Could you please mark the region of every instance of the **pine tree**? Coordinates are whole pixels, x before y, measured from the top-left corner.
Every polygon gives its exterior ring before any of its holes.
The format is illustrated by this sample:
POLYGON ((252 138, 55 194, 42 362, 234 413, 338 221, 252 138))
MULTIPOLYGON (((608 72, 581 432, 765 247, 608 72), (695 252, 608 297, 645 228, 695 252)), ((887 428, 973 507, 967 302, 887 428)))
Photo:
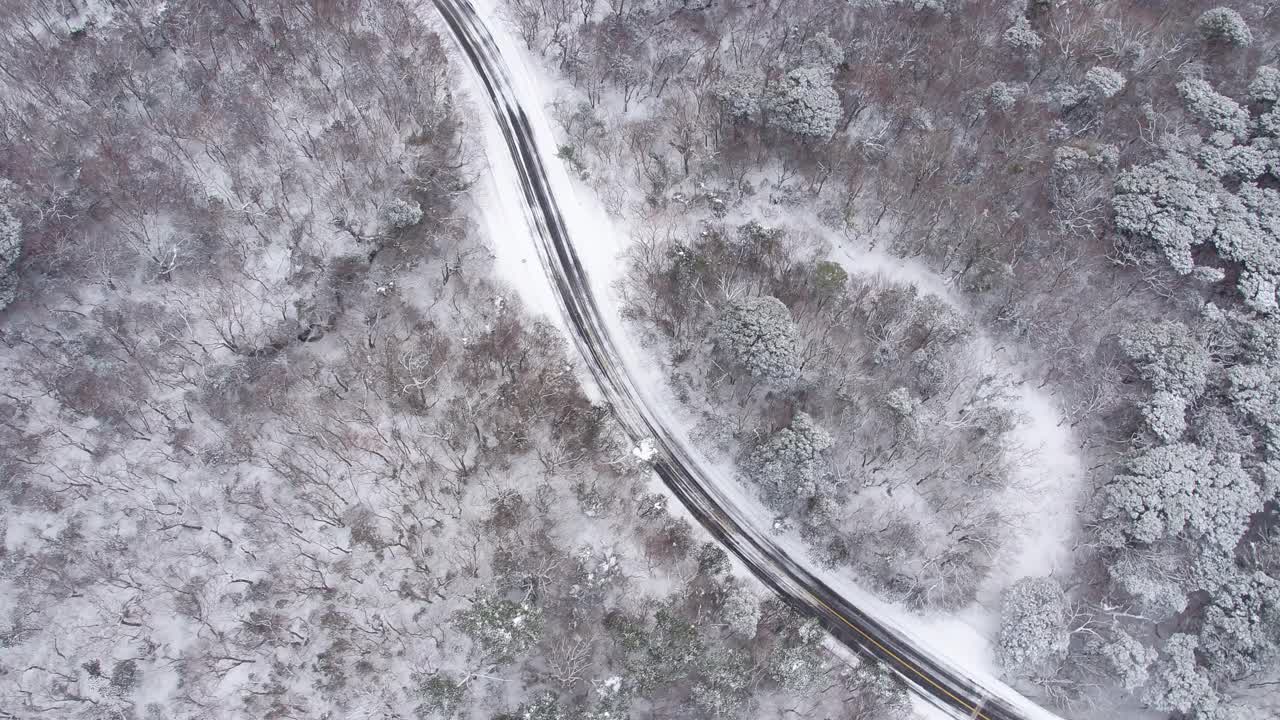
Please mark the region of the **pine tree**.
POLYGON ((1004 669, 1014 675, 1029 675, 1041 672, 1066 656, 1070 640, 1067 625, 1067 608, 1063 589, 1057 581, 1046 577, 1028 577, 1018 581, 1005 592, 1002 600, 999 656, 1004 669))
POLYGON ((1280 103, 1280 70, 1273 66, 1260 66, 1257 70, 1254 78, 1248 88, 1249 99, 1254 102, 1262 104, 1271 104, 1280 103))
POLYGON ((543 623, 541 611, 527 603, 519 603, 486 594, 476 598, 471 607, 458 613, 455 618, 458 624, 494 662, 509 662, 526 653, 540 637, 543 623))
POLYGON ((1151 670, 1151 681, 1142 699, 1157 710, 1166 711, 1209 713, 1216 709, 1220 701, 1207 676, 1198 669, 1195 654, 1199 646, 1195 636, 1177 632, 1165 644, 1163 653, 1151 670))
POLYGON ((832 84, 833 76, 831 69, 808 66, 794 69, 787 73, 769 89, 765 105, 768 115, 769 124, 805 139, 824 141, 833 136, 842 112, 839 97, 832 84))
POLYGON ((423 209, 417 201, 408 201, 398 198, 393 200, 382 208, 382 220, 391 230, 399 230, 417 224, 423 218, 423 209))
POLYGON ((17 288, 17 272, 16 265, 22 251, 21 224, 11 209, 11 198, 14 192, 14 185, 6 180, 0 179, 0 311, 16 300, 17 288))
POLYGON ((1121 687, 1129 691, 1135 691, 1148 683, 1149 669, 1155 658, 1155 653, 1123 630, 1119 630, 1110 641, 1095 641, 1094 650, 1103 660, 1108 671, 1117 678, 1121 687))
POLYGON ((1198 398, 1204 391, 1208 381, 1211 359, 1203 344, 1193 336, 1186 325, 1177 321, 1169 320, 1134 327, 1120 339, 1121 348, 1137 365, 1141 377, 1152 385, 1156 392, 1171 393, 1190 400, 1198 398))
POLYGON ((760 604, 755 596, 746 588, 736 583, 727 588, 725 598, 721 608, 721 616, 729 633, 747 639, 754 637, 761 617, 761 611, 760 604))
POLYGON ((717 336, 717 345, 727 352, 736 364, 748 370, 753 376, 778 382, 792 379, 798 374, 796 353, 797 341, 797 329, 790 312, 779 299, 769 296, 757 296, 731 303, 720 319, 717 336))
POLYGON ((1085 84, 1088 88, 1091 96, 1101 99, 1109 99, 1119 94, 1124 89, 1126 82, 1124 75, 1113 69, 1101 66, 1096 66, 1087 71, 1085 78, 1085 84))
POLYGON ((1280 653, 1280 582, 1260 571, 1250 573, 1231 567, 1227 574, 1227 578, 1210 591, 1210 604, 1206 607, 1199 637, 1201 652, 1215 675, 1228 678, 1242 677, 1262 669, 1280 653))
POLYGON ((1261 507, 1260 490, 1241 466, 1239 456, 1232 454, 1216 454, 1190 443, 1177 443, 1147 450, 1129 461, 1127 473, 1118 474, 1106 489, 1105 501, 1109 512, 1123 521, 1126 534, 1138 542, 1149 543, 1180 534, 1201 538, 1223 549, 1233 548, 1243 533, 1250 515, 1261 507))
POLYGON ((1208 39, 1222 42, 1237 47, 1246 47, 1252 43, 1253 35, 1247 23, 1237 10, 1225 7, 1218 7, 1205 11, 1198 19, 1196 25, 1204 36, 1208 39))
POLYGON ((761 489, 766 499, 777 505, 784 505, 797 499, 811 497, 819 494, 820 484, 826 474, 823 454, 832 446, 832 437, 805 413, 798 413, 793 419, 791 425, 778 431, 759 444, 749 455, 746 464, 747 474, 761 489))
POLYGON ((694 682, 690 692, 694 705, 710 718, 729 718, 738 717, 749 698, 752 678, 750 657, 742 651, 726 648, 708 658, 698 679, 694 682))

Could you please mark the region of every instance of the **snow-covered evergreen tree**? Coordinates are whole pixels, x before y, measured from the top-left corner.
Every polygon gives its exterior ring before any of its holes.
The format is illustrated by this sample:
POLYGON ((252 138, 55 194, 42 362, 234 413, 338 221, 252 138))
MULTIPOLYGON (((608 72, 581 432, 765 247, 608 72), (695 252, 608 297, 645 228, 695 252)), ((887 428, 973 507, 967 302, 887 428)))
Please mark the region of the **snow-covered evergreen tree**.
POLYGON ((1134 691, 1147 684, 1149 676, 1149 668, 1157 655, 1142 643, 1121 629, 1110 641, 1097 640, 1094 644, 1095 650, 1103 660, 1106 669, 1118 679, 1121 687, 1129 691, 1134 691))
POLYGON ((736 363, 750 372, 753 376, 779 382, 794 378, 798 371, 796 353, 797 344, 796 325, 788 308, 779 299, 769 296, 758 296, 732 302, 720 318, 717 335, 717 344, 728 353, 736 363))
POLYGON ((715 94, 722 104, 726 113, 737 120, 751 120, 759 114, 762 105, 761 98, 764 81, 763 76, 758 70, 751 69, 728 73, 714 89, 715 94))
POLYGON ((998 653, 1002 665, 1008 673, 1016 676, 1040 673, 1065 657, 1070 638, 1067 626, 1067 608, 1063 589, 1056 580, 1046 577, 1026 577, 1014 583, 1003 595, 1001 610, 1001 624, 998 653))
POLYGON ((532 701, 521 704, 518 709, 511 713, 502 714, 495 716, 494 720, 570 720, 571 715, 560 703, 556 694, 550 691, 542 691, 532 701))
POLYGON ((663 606, 654 611, 652 628, 648 626, 644 617, 618 612, 606 619, 606 626, 625 653, 627 671, 626 682, 636 693, 648 693, 665 684, 684 680, 701 667, 706 659, 706 647, 696 627, 668 607, 663 606))
POLYGON ((827 671, 827 664, 820 646, 824 634, 817 622, 809 619, 797 629, 793 640, 784 645, 776 647, 766 660, 766 671, 770 679, 784 688, 793 691, 802 691, 812 688, 827 671))
POLYGON ((1247 23, 1237 10, 1226 7, 1217 7, 1206 11, 1198 19, 1196 25, 1204 36, 1209 39, 1223 42, 1236 47, 1245 47, 1253 43, 1253 35, 1247 23))
POLYGON ((417 714, 424 716, 433 715, 450 718, 461 708, 466 694, 466 683, 446 673, 434 673, 424 676, 419 675, 414 677, 417 688, 417 696, 421 698, 421 703, 416 709, 417 714))
POLYGON ((1201 538, 1223 549, 1233 548, 1244 531, 1249 516, 1261 507, 1260 490, 1241 466, 1239 456, 1232 454, 1216 454, 1190 443, 1177 443, 1147 450, 1130 460, 1127 473, 1118 474, 1107 488, 1105 497, 1108 512, 1122 520, 1125 533, 1138 542, 1149 543, 1180 534, 1201 538))
POLYGON ((806 66, 791 70, 770 87, 765 104, 770 124, 802 138, 823 141, 829 139, 833 135, 841 115, 840 100, 832 84, 832 71, 828 68, 806 66))
POLYGON ((1023 15, 1019 14, 1013 21, 1012 25, 1005 30, 1003 37, 1004 43, 1016 50, 1029 55, 1037 52, 1044 43, 1043 38, 1032 28, 1028 19, 1023 15))
POLYGON ((1236 284, 1247 304, 1260 312, 1269 313, 1280 309, 1280 298, 1276 295, 1280 289, 1280 191, 1244 183, 1237 193, 1223 195, 1223 207, 1214 236, 1214 244, 1221 255, 1244 266, 1236 284))
POLYGON ((798 413, 789 426, 774 433, 754 448, 746 462, 747 474, 761 489, 766 499, 775 504, 784 504, 799 498, 807 498, 818 494, 821 482, 827 473, 823 456, 832 445, 832 437, 806 413, 798 413))
POLYGON ((729 572, 731 568, 729 556, 721 546, 714 542, 707 542, 700 546, 698 553, 698 564, 699 572, 708 576, 715 577, 729 572))
POLYGON ((911 694, 903 682, 884 666, 870 662, 861 662, 854 667, 841 669, 840 674, 841 683, 850 695, 844 702, 850 720, 880 720, 884 718, 907 718, 913 715, 911 694))
POLYGON ((511 601, 491 594, 482 594, 475 599, 471 607, 459 612, 456 617, 456 622, 477 644, 488 658, 496 662, 508 662, 526 653, 541 636, 543 620, 541 611, 528 603, 511 601))
POLYGON ((1245 138, 1252 123, 1248 111, 1230 98, 1218 93, 1209 82, 1201 78, 1187 77, 1177 84, 1177 89, 1189 111, 1215 130, 1226 132, 1239 139, 1245 138))
POLYGON ((984 94, 987 105, 997 113, 1005 113, 1012 109, 1016 104, 1021 94, 1021 88, 1013 84, 1000 81, 992 83, 987 89, 984 94))
POLYGON ((1096 66, 1087 71, 1085 78, 1085 84, 1092 96, 1101 99, 1109 99, 1119 94, 1124 89, 1126 82, 1124 75, 1113 69, 1101 66, 1096 66))
POLYGON ((12 211, 11 203, 14 187, 12 183, 7 180, 0 179, 0 311, 16 300, 17 281, 16 265, 22 250, 21 223, 12 211))
POLYGON ((1230 387, 1230 399, 1233 407, 1256 423, 1272 437, 1280 438, 1280 357, 1267 364, 1250 364, 1238 365, 1229 369, 1227 373, 1230 387))
POLYGON ((1219 704, 1219 698, 1206 675, 1198 669, 1195 655, 1198 645, 1197 637, 1184 633, 1175 633, 1165 644, 1162 655, 1150 671, 1151 680, 1143 697, 1144 701, 1157 710, 1187 713, 1195 712, 1206 713, 1214 711, 1219 704))
POLYGON ((1248 88, 1248 96, 1251 101, 1262 104, 1273 104, 1280 103, 1280 69, 1274 66, 1267 65, 1258 67, 1255 76, 1248 88))
POLYGON ((754 594, 741 585, 736 583, 727 588, 725 599, 721 608, 721 617, 729 633, 744 638, 751 638, 755 636, 761 616, 760 604, 754 594))
POLYGON ((1158 392, 1170 393, 1189 400, 1199 397, 1205 390, 1211 365, 1210 356, 1202 343, 1195 338, 1184 323, 1168 320, 1132 328, 1120 341, 1122 349, 1137 365, 1140 375, 1158 392))
POLYGON ((1134 167, 1124 172, 1116 179, 1113 203, 1116 227, 1123 232, 1150 238, 1179 274, 1188 274, 1193 270, 1192 248, 1211 239, 1216 228, 1216 218, 1221 206, 1220 187, 1215 178, 1201 171, 1191 159, 1181 153, 1172 153, 1150 164, 1134 167))
POLYGON ((393 230, 397 230, 412 226, 420 222, 423 216, 423 209, 417 201, 408 201, 396 198, 382 208, 382 218, 387 227, 393 230))
POLYGON ((1174 616, 1186 609, 1189 579, 1186 569, 1178 566, 1183 562, 1181 558, 1168 554, 1151 553, 1140 556, 1126 555, 1113 564, 1109 569, 1117 588, 1128 597, 1133 612, 1158 620, 1174 616))
POLYGON ((1212 672, 1219 677, 1241 677, 1261 670, 1280 653, 1280 582, 1262 572, 1246 572, 1230 567, 1225 582, 1210 590, 1210 603, 1206 608, 1199 636, 1200 650, 1212 672))
POLYGON ((836 41, 825 31, 820 31, 803 42, 799 58, 802 65, 823 68, 832 68, 843 62, 845 56, 844 51, 836 41))
POLYGON ((1169 443, 1179 440, 1185 432, 1187 426, 1186 415, 1188 399, 1181 394, 1167 391, 1157 391, 1142 408, 1143 417, 1148 427, 1162 442, 1169 443))
POLYGON ((690 696, 695 706, 710 718, 738 718, 749 697, 752 678, 750 656, 740 650, 726 649, 707 660, 700 675, 691 688, 690 696))

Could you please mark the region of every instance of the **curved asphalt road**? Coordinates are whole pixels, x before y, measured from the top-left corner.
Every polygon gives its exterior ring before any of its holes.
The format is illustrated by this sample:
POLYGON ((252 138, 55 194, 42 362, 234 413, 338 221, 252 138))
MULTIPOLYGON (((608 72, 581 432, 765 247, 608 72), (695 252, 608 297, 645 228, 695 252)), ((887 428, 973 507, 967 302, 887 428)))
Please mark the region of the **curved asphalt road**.
POLYGON ((651 438, 657 451, 652 462, 657 474, 702 525, 788 603, 805 615, 816 617, 831 634, 848 647, 887 666, 925 698, 956 716, 990 720, 1021 720, 1025 714, 988 693, 961 672, 942 663, 894 631, 850 604, 805 568, 797 564, 765 534, 752 526, 691 458, 679 439, 666 429, 628 377, 587 280, 550 187, 526 114, 515 98, 500 51, 468 0, 433 0, 485 87, 517 170, 540 245, 538 254, 554 286, 576 345, 615 414, 635 442, 651 438))

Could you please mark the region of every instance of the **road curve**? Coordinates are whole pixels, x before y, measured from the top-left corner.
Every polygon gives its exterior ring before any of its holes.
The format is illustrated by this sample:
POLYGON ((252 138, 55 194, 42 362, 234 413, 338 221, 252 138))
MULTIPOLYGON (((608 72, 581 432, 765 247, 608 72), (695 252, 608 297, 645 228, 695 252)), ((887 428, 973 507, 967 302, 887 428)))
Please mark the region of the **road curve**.
POLYGON ((656 451, 651 464, 668 488, 720 543, 798 612, 818 619, 829 633, 846 646, 885 665, 923 697, 955 716, 988 720, 1024 720, 1029 715, 987 691, 959 669, 948 666, 840 596, 815 575, 792 560, 770 537, 747 521, 745 516, 706 475, 677 435, 666 428, 630 379, 592 292, 551 189, 528 118, 513 92, 504 59, 485 25, 468 0, 433 0, 458 44, 482 82, 518 174, 534 227, 541 263, 554 288, 576 347, 621 425, 636 443, 650 438, 656 451))

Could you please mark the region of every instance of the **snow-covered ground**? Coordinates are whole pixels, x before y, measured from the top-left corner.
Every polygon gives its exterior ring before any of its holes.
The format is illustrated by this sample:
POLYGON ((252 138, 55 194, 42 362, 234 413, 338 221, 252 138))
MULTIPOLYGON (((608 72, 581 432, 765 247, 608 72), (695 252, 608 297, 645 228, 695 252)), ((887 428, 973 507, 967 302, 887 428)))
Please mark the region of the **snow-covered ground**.
POLYGON ((469 90, 476 115, 483 118, 483 142, 489 172, 482 174, 472 196, 477 206, 473 214, 484 219, 486 237, 494 255, 494 270, 503 281, 516 291, 530 313, 554 323, 564 332, 568 332, 558 308, 556 297, 542 270, 531 229, 529 211, 520 190, 520 185, 513 160, 505 149, 501 132, 485 106, 477 101, 484 96, 472 73, 458 73, 469 90))
MULTIPOLYGON (((983 603, 953 615, 922 617, 883 602, 860 589, 849 577, 824 571, 806 562, 808 568, 869 613, 888 622, 941 659, 994 689, 1002 690, 991 647, 998 620, 993 611, 997 593, 1008 582, 1026 575, 1044 575, 1065 564, 1073 531, 1075 491, 1083 474, 1069 435, 1060 428, 1058 412, 1047 399, 1022 384, 1015 403, 1026 419, 1015 432, 1019 452, 1025 456, 1021 476, 1006 498, 1024 521, 1024 541, 1004 564, 1007 573, 984 592, 983 603)), ((507 32, 492 0, 474 2, 507 62, 511 80, 530 121, 550 181, 592 287, 607 316, 628 370, 653 406, 661 408, 672 429, 692 427, 692 420, 667 393, 665 371, 634 339, 622 322, 613 285, 624 269, 621 256, 631 235, 614 222, 591 192, 568 174, 562 161, 550 154, 559 142, 545 109, 555 96, 556 81, 527 59, 524 47, 507 32)), ((498 273, 520 293, 530 311, 542 315, 564 327, 557 301, 541 270, 515 167, 505 148, 496 122, 485 112, 485 144, 491 173, 480 195, 498 273)), ((840 249, 851 270, 874 270, 894 279, 909 281, 954 303, 959 301, 942 280, 923 269, 878 252, 844 245, 840 249)), ((698 458, 724 480, 722 490, 762 527, 772 523, 772 514, 736 482, 732 468, 703 456, 698 458)), ((797 535, 781 538, 794 558, 807 559, 809 551, 797 535)), ((1011 690, 1004 694, 1010 702, 1026 705, 1028 717, 1057 717, 1022 700, 1011 690)), ((484 97, 481 89, 472 85, 472 98, 484 97)))

